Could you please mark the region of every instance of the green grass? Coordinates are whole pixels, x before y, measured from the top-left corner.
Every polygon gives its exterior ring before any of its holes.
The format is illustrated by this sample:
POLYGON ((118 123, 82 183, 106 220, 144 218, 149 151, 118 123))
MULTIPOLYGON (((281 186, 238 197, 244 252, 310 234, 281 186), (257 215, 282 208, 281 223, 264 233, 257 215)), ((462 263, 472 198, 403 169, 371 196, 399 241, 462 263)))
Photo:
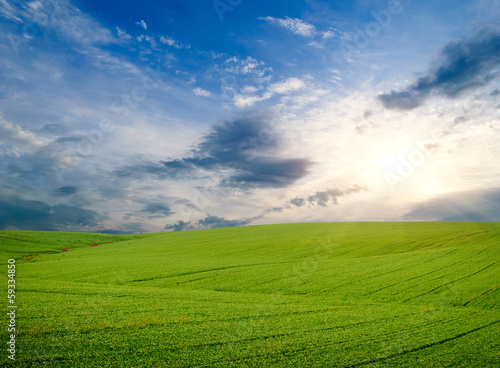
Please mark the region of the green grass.
MULTIPOLYGON (((262 226, 170 233, 114 236, 91 234, 1 231, 2 281, 6 291, 7 258, 16 258, 17 344, 17 362, 12 366, 43 367, 494 367, 500 366, 500 223, 321 223, 262 226)), ((6 351, 0 361, 9 366, 6 351)))

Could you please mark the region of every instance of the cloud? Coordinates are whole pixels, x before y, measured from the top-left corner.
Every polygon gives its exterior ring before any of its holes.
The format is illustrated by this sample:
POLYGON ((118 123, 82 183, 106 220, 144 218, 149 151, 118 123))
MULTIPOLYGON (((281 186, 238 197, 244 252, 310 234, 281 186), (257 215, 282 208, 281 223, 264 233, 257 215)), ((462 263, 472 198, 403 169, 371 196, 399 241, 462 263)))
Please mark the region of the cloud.
MULTIPOLYGON (((300 19, 287 17, 283 18, 276 18, 269 16, 265 17, 259 17, 258 19, 278 26, 287 30, 296 35, 312 38, 313 37, 319 37, 319 39, 325 40, 333 38, 344 40, 349 40, 353 38, 353 35, 347 32, 343 32, 335 28, 330 28, 326 31, 318 31, 315 26, 300 19)), ((309 44, 313 46, 321 47, 322 46, 318 43, 314 41, 309 44)))
POLYGON ((188 157, 155 163, 148 162, 137 165, 124 167, 117 171, 116 175, 124 177, 141 177, 145 175, 153 175, 163 179, 197 178, 201 171, 211 171, 221 179, 220 185, 244 189, 272 187, 276 188, 288 186, 307 175, 311 163, 308 159, 284 157, 280 156, 280 145, 276 134, 262 116, 253 116, 249 115, 239 119, 214 126, 196 147, 191 151, 188 157))
POLYGON ((148 203, 142 210, 141 212, 146 213, 153 215, 159 215, 162 217, 169 216, 175 213, 171 211, 170 207, 164 204, 160 203, 148 203))
POLYGON ((290 203, 298 207, 301 207, 305 205, 305 199, 297 197, 291 200, 290 199, 290 203))
POLYGON ((48 143, 45 140, 35 136, 34 134, 28 131, 22 129, 19 125, 9 122, 5 120, 0 116, 0 152, 6 148, 13 151, 18 153, 24 149, 29 148, 38 148, 43 146, 48 143))
POLYGON ((96 212, 78 207, 59 204, 52 206, 41 201, 26 200, 18 197, 0 197, 0 228, 14 228, 20 230, 53 231, 64 230, 69 231, 82 230, 96 226, 102 217, 96 212))
POLYGON ((336 38, 343 40, 349 40, 353 38, 353 35, 349 33, 345 32, 343 32, 335 28, 331 28, 327 31, 321 32, 321 36, 323 39, 336 38))
POLYGON ((173 203, 182 205, 185 207, 189 209, 195 210, 199 210, 198 206, 197 206, 189 200, 188 199, 184 199, 180 198, 182 199, 178 199, 173 203))
POLYGON ((198 88, 194 88, 193 91, 195 94, 195 95, 203 97, 208 97, 212 94, 210 92, 201 88, 197 87, 198 88))
MULTIPOLYGON (((115 52, 101 46, 123 43, 123 39, 118 36, 114 29, 107 29, 92 17, 79 9, 68 0, 61 0, 56 2, 52 0, 38 0, 29 2, 12 2, 6 11, 18 18, 18 22, 25 23, 28 28, 24 28, 30 35, 23 35, 26 39, 21 43, 32 42, 35 38, 40 41, 49 36, 48 32, 52 32, 57 36, 50 41, 65 44, 65 51, 69 46, 74 52, 86 57, 95 65, 115 69, 124 69, 135 74, 140 74, 139 69, 132 63, 123 58, 117 57, 115 52)), ((42 50, 38 53, 39 57, 30 67, 40 66, 46 52, 52 50, 52 46, 42 50)), ((53 71, 52 75, 60 75, 60 71, 53 71)), ((0 8, 6 4, 0 3, 0 8)), ((19 48, 13 44, 14 49, 19 48)))
MULTIPOLYGON (((314 195, 310 195, 307 199, 307 203, 308 202, 313 205, 318 205, 323 207, 327 207, 330 202, 334 204, 338 204, 337 198, 354 193, 368 190, 367 188, 355 184, 351 187, 343 190, 335 188, 336 189, 328 189, 324 191, 317 191, 314 195)), ((306 204, 306 199, 297 197, 289 201, 290 203, 298 207, 302 207, 306 204)))
POLYGON ((224 61, 223 71, 228 73, 240 75, 246 75, 250 74, 254 77, 263 77, 268 73, 272 72, 272 68, 266 66, 266 65, 263 61, 259 61, 254 58, 250 57, 243 59, 237 57, 233 56, 228 58, 224 61))
POLYGON ((60 187, 55 190, 54 191, 54 192, 56 196, 70 196, 77 193, 79 190, 79 188, 74 186, 63 186, 65 187, 60 187))
POLYGON ((154 38, 154 37, 147 35, 142 35, 142 34, 136 38, 140 42, 145 41, 149 43, 153 49, 156 48, 157 44, 154 38))
POLYGON ((167 224, 164 228, 168 230, 178 231, 210 229, 243 226, 248 224, 255 218, 249 219, 243 219, 227 220, 223 217, 214 216, 214 215, 207 214, 207 215, 204 219, 200 219, 197 223, 185 222, 181 220, 174 224, 167 224))
POLYGON ((241 226, 248 224, 251 220, 246 219, 232 220, 227 220, 224 218, 211 215, 208 215, 205 219, 199 220, 198 225, 204 228, 214 229, 215 228, 221 228, 241 226))
POLYGON ((219 217, 208 214, 206 218, 202 219, 195 223, 189 222, 179 221, 175 224, 167 224, 164 229, 178 231, 208 229, 223 227, 231 227, 248 225, 254 221, 264 218, 267 215, 273 213, 279 213, 284 210, 294 208, 290 205, 297 207, 302 207, 309 203, 310 207, 318 205, 326 208, 329 203, 338 204, 337 199, 339 197, 368 190, 368 188, 357 185, 352 185, 351 187, 343 190, 337 189, 329 189, 322 192, 318 192, 306 199, 297 197, 286 202, 281 207, 273 207, 265 209, 259 214, 255 216, 231 220, 227 220, 223 217, 219 217))
POLYGON ((17 9, 10 5, 7 1, 8 0, 0 0, 0 15, 1 15, 7 19, 9 19, 20 23, 23 21, 19 18, 17 9))
POLYGON ((257 102, 263 101, 269 99, 277 94, 285 94, 299 90, 306 86, 306 83, 300 78, 291 77, 281 82, 272 83, 261 96, 255 96, 238 94, 233 97, 234 103, 237 107, 242 108, 248 107, 253 105, 257 102))
POLYGON ((405 215, 403 219, 413 221, 447 221, 496 222, 500 221, 500 188, 492 188, 492 189, 481 191, 474 191, 451 194, 440 197, 415 205, 412 210, 405 215))
POLYGON ((125 223, 121 225, 116 229, 102 229, 100 228, 95 231, 100 233, 105 234, 121 235, 130 234, 146 233, 147 231, 143 228, 143 224, 135 222, 136 223, 125 223))
POLYGON ((108 29, 100 26, 99 23, 81 11, 68 1, 63 0, 58 2, 55 6, 52 0, 38 0, 30 3, 22 9, 18 9, 19 16, 23 18, 28 18, 29 21, 42 27, 48 27, 53 29, 68 39, 83 45, 102 44, 107 44, 116 42, 116 40, 108 29))
POLYGON ((119 38, 119 39, 124 40, 126 41, 131 39, 132 37, 126 31, 121 29, 118 27, 116 27, 116 31, 119 38))
POLYGON ((417 79, 417 81, 402 91, 392 91, 378 96, 387 109, 395 109, 410 110, 422 105, 434 92, 452 98, 467 90, 483 87, 499 76, 500 56, 500 29, 491 27, 487 27, 468 39, 464 39, 447 44, 441 52, 441 58, 436 62, 436 66, 429 70, 427 74, 417 79))
POLYGON ((51 123, 43 126, 40 130, 40 132, 44 133, 48 133, 56 135, 60 135, 65 134, 70 132, 70 128, 61 124, 51 123))
POLYGON ((147 30, 147 25, 144 20, 140 20, 139 22, 136 22, 136 24, 143 28, 145 30, 147 30))
POLYGON ((191 223, 190 221, 186 222, 185 222, 181 220, 174 224, 169 224, 165 225, 164 229, 169 230, 173 230, 174 232, 181 231, 191 230, 195 230, 195 228, 191 223))
POLYGON ((293 33, 294 34, 306 37, 311 37, 317 34, 316 28, 312 25, 297 18, 291 18, 287 17, 283 18, 276 18, 269 16, 265 17, 258 17, 259 20, 267 21, 268 23, 275 24, 293 33))
POLYGON ((171 46, 175 48, 180 49, 184 48, 188 49, 192 46, 188 45, 185 45, 181 43, 170 37, 160 36, 160 42, 167 45, 171 46))
POLYGON ((293 78, 293 77, 285 80, 285 81, 272 84, 268 89, 268 92, 274 94, 283 94, 303 88, 305 85, 304 81, 298 78, 293 78))

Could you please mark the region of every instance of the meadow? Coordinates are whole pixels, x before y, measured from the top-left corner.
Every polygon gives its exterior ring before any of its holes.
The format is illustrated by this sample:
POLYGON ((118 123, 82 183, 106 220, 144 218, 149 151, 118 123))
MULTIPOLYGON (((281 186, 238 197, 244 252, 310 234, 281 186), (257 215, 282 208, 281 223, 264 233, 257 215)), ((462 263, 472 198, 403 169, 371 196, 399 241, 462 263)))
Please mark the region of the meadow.
MULTIPOLYGON (((5 367, 368 367, 500 367, 500 223, 401 223, 325 223, 272 225, 167 233, 116 235, 50 232, 0 231, 1 280, 5 296, 7 292, 7 259, 16 258, 16 362, 10 362, 4 349, 0 362, 5 367)), ((2 326, 2 338, 7 341, 7 334, 2 326)))

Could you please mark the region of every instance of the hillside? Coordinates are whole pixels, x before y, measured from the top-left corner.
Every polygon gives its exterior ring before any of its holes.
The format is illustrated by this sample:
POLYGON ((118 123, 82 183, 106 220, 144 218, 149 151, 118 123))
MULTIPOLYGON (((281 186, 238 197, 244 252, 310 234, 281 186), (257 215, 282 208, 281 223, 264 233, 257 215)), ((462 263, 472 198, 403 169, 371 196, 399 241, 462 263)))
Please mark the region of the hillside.
MULTIPOLYGON (((17 344, 17 364, 48 367, 436 367, 500 367, 500 223, 320 223, 259 226, 183 232, 115 236, 90 234, 0 231, 2 261, 5 266, 8 258, 16 258, 17 344)), ((2 282, 7 285, 4 271, 2 282)), ((10 364, 4 355, 2 362, 10 364)))

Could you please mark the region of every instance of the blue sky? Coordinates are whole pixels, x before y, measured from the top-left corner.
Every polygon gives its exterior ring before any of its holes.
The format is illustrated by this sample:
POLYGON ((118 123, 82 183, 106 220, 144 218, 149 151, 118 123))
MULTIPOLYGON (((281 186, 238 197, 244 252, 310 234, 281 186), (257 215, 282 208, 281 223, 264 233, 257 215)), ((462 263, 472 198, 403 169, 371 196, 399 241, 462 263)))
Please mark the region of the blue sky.
POLYGON ((321 221, 386 221, 419 220, 500 221, 499 155, 500 151, 499 93, 500 39, 498 0, 464 1, 251 1, 240 0, 156 2, 121 1, 0 0, 0 227, 14 229, 118 232, 170 231, 256 224, 321 221))

